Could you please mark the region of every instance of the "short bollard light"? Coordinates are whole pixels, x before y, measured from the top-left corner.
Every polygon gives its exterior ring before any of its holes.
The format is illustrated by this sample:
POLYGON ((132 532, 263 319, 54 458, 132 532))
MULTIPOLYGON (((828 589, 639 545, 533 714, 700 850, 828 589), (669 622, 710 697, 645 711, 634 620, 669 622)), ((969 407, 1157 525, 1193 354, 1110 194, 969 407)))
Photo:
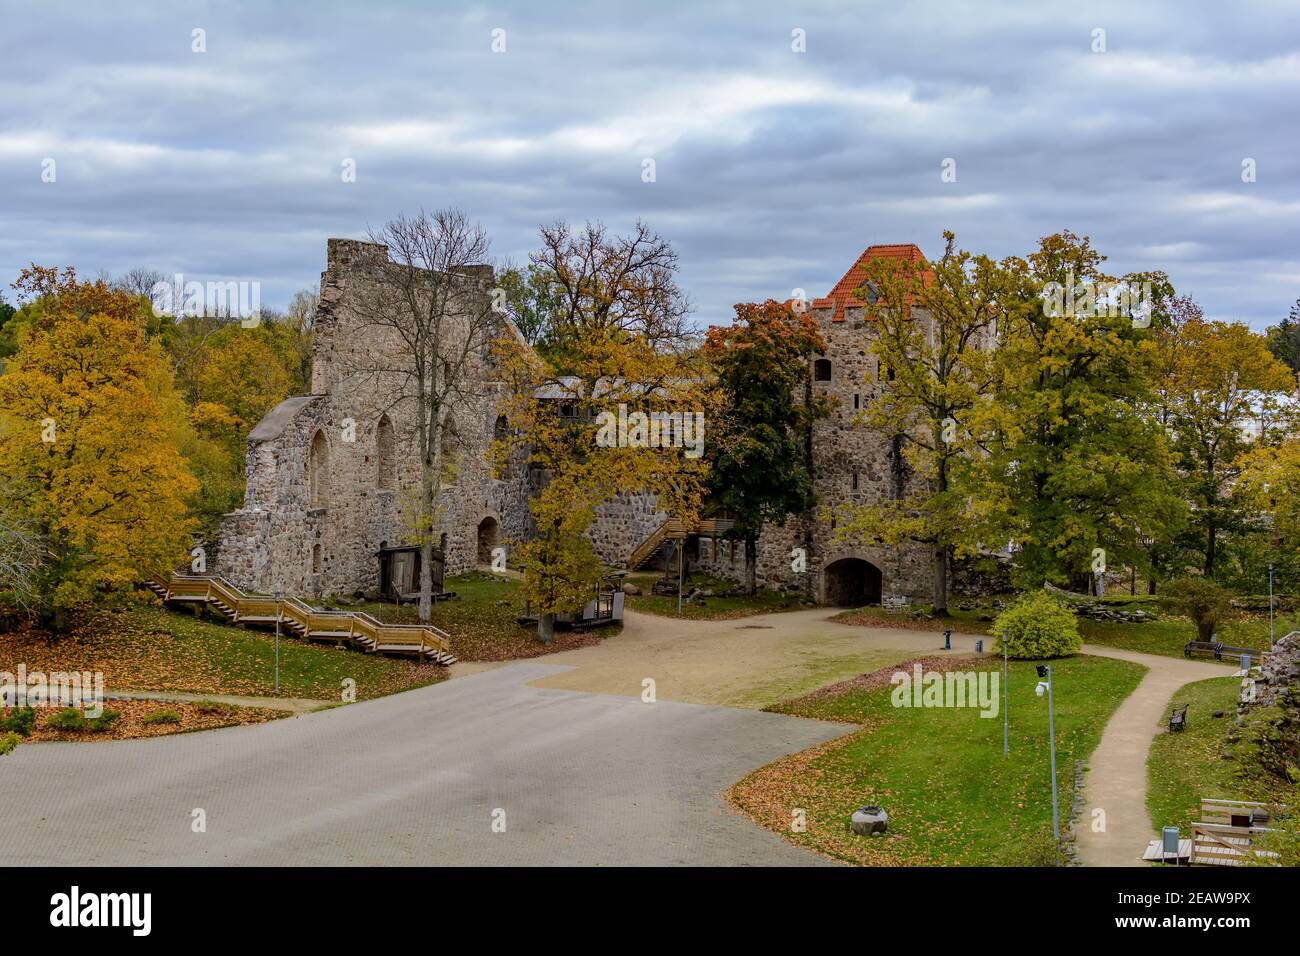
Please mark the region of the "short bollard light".
POLYGON ((977 655, 983 653, 983 639, 977 639, 975 642, 975 651, 977 655))
POLYGON ((949 628, 944 630, 944 637, 945 641, 944 648, 945 651, 951 651, 952 648, 951 643, 952 628, 949 628))

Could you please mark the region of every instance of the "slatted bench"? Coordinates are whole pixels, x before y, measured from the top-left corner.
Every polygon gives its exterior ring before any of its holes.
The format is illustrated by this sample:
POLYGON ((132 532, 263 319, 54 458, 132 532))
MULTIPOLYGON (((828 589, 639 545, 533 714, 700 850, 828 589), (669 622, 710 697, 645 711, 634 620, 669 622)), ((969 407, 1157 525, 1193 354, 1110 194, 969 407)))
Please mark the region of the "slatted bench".
POLYGON ((1181 732, 1185 730, 1186 724, 1186 714, 1190 704, 1185 704, 1180 708, 1174 710, 1171 714, 1169 720, 1169 732, 1181 732))
POLYGON ((1227 645, 1220 642, 1195 640, 1187 642, 1184 647, 1184 655, 1189 658, 1196 654, 1211 654, 1215 660, 1223 660, 1225 653, 1231 657, 1248 656, 1253 659, 1259 659, 1263 653, 1257 649, 1227 645))

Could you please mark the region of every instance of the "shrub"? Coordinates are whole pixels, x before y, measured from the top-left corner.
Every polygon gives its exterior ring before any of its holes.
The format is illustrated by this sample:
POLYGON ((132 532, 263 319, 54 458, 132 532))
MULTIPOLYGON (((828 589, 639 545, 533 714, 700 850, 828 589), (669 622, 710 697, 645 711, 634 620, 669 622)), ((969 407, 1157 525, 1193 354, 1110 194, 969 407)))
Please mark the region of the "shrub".
POLYGON ((1057 841, 1049 827, 1042 827, 1019 835, 1015 841, 1019 844, 1013 852, 1013 865, 1025 867, 1060 867, 1069 865, 1069 859, 1062 844, 1057 841))
POLYGON ((6 713, 0 714, 0 734, 13 732, 22 737, 29 737, 34 728, 36 715, 34 708, 29 706, 20 708, 14 708, 6 713))
POLYGON ((0 735, 0 756, 4 756, 13 751, 23 738, 14 732, 6 732, 0 735))
POLYGON ((1188 575, 1171 580, 1166 586, 1166 591, 1161 605, 1187 617, 1196 625, 1200 641, 1210 641, 1219 626, 1231 613, 1231 596, 1227 589, 1212 579, 1194 575, 1188 575))
POLYGON ((142 718, 142 723, 147 725, 168 724, 180 724, 182 719, 180 713, 174 709, 166 708, 151 712, 142 718))
POLYGON ((235 705, 223 702, 215 701, 199 701, 194 706, 195 711, 199 714, 207 716, 213 715, 228 716, 236 714, 240 708, 235 705))
POLYGON ((87 722, 81 711, 76 708, 68 707, 57 711, 48 718, 46 722, 47 727, 60 731, 80 731, 86 729, 87 722))
POLYGON ((1034 660, 1072 655, 1078 653, 1082 643, 1074 614, 1070 609, 1045 592, 1037 591, 1023 597, 999 615, 992 625, 993 632, 999 636, 995 649, 1001 652, 1004 634, 1010 658, 1034 660))
POLYGON ((120 720, 122 716, 121 712, 109 710, 104 710, 99 717, 88 719, 86 722, 86 728, 93 732, 105 732, 109 730, 120 720))

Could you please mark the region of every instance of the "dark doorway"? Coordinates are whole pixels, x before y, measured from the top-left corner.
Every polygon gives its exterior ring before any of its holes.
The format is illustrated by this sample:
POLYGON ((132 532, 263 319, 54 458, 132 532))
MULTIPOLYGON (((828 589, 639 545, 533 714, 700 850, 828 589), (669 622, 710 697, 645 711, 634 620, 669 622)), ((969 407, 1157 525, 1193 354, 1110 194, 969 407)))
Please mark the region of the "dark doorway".
POLYGON ((880 569, 866 560, 855 558, 846 558, 831 563, 825 569, 825 599, 828 604, 845 607, 857 607, 881 603, 882 587, 882 577, 880 569))
POLYGON ((491 564, 493 557, 492 551, 498 547, 500 534, 499 524, 495 518, 489 516, 484 518, 479 524, 477 530, 477 560, 479 564, 491 564))
MULTIPOLYGON (((377 555, 379 561, 380 599, 399 602, 418 599, 421 562, 420 548, 415 547, 390 547, 382 546, 377 555)), ((436 548, 433 552, 432 589, 435 597, 443 592, 444 568, 444 551, 436 548)))

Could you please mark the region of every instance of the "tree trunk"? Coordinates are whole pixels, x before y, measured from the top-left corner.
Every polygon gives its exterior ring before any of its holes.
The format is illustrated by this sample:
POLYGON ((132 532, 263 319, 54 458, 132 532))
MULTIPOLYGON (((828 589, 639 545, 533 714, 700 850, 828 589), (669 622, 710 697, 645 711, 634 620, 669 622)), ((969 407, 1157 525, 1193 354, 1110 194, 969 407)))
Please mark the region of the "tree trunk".
POLYGON ((752 597, 756 595, 757 588, 756 581, 756 563, 757 559, 756 536, 750 533, 745 540, 747 593, 752 597))
POLYGON ((1157 582, 1153 577, 1148 580, 1148 595, 1156 596, 1157 590, 1157 582))
POLYGON ((1216 558, 1216 549, 1217 541, 1216 528, 1210 527, 1208 530, 1206 556, 1204 568, 1204 576, 1208 579, 1212 577, 1216 558))
POLYGON ((934 615, 944 617, 949 616, 948 599, 948 582, 949 572, 948 551, 945 544, 936 544, 934 551, 934 576, 933 593, 934 615))
POLYGON ((555 613, 540 613, 538 617, 537 632, 538 640, 542 643, 548 645, 552 643, 554 637, 555 613))

